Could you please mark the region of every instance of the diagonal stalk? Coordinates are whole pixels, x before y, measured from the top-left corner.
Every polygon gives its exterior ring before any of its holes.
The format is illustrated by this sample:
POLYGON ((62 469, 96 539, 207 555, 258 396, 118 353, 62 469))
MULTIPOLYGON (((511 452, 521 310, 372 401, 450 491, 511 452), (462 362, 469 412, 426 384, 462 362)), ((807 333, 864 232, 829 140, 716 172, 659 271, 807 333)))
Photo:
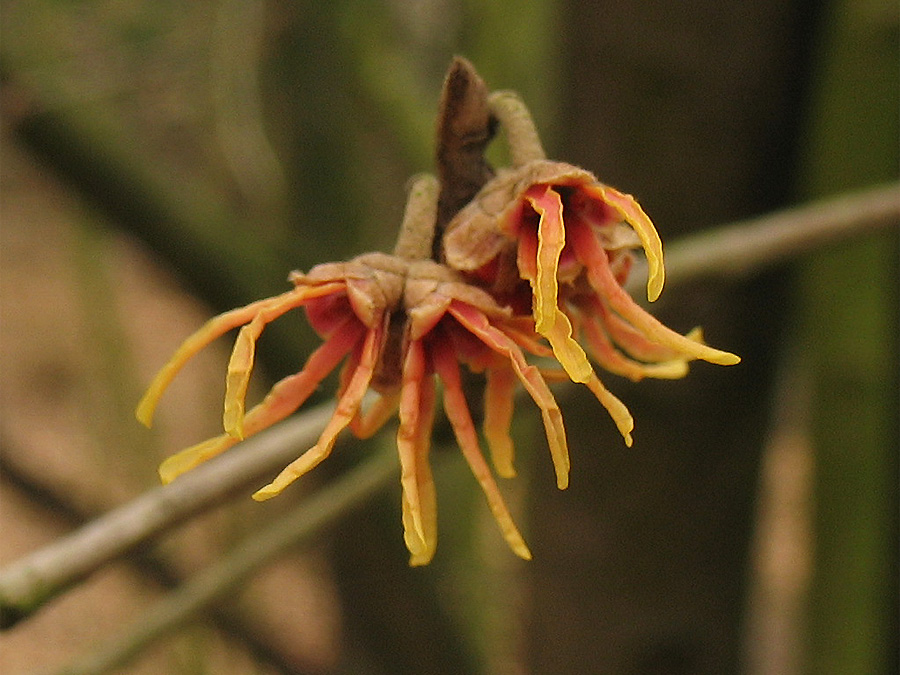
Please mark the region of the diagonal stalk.
POLYGON ((379 452, 302 502, 295 508, 255 535, 250 536, 232 553, 194 576, 180 589, 169 594, 118 636, 78 662, 59 671, 59 675, 99 675, 122 667, 151 643, 192 619, 208 605, 236 587, 266 563, 295 546, 306 542, 387 485, 397 468, 396 454, 389 450, 379 452))
MULTIPOLYGON (((150 491, 63 538, 0 569, 0 627, 10 627, 99 568, 167 529, 251 486, 295 458, 297 448, 313 444, 332 413, 329 405, 310 409, 244 443, 238 451, 231 452, 192 471, 171 484, 150 491)), ((900 184, 891 184, 837 197, 719 228, 685 238, 669 247, 669 285, 683 284, 692 280, 747 277, 765 267, 819 247, 888 227, 900 227, 900 184)), ((640 291, 640 275, 634 275, 630 288, 640 291)))

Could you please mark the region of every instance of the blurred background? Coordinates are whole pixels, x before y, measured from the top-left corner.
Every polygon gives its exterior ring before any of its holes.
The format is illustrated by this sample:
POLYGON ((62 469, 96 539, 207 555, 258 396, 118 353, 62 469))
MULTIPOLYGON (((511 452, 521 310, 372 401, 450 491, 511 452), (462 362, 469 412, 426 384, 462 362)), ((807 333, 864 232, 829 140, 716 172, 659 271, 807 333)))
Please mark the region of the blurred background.
MULTIPOLYGON (((218 431, 227 339, 200 355, 166 395, 153 432, 140 428, 131 413, 144 385, 184 337, 215 313, 285 290, 288 271, 392 247, 410 174, 433 169, 433 127, 443 73, 454 53, 469 57, 491 89, 517 89, 532 109, 550 156, 582 166, 639 199, 666 243, 712 226, 898 178, 898 5, 888 0, 547 0, 535 3, 454 1, 108 0, 100 1, 2 0, 0 220, 0 562, 9 563, 155 486, 159 460, 218 431)), ((429 568, 408 569, 399 518, 399 484, 331 528, 316 544, 282 557, 198 620, 138 655, 123 673, 357 673, 874 674, 898 672, 898 242, 897 229, 805 255, 736 283, 695 283, 664 294, 656 314, 682 333, 701 324, 710 343, 744 357, 733 369, 697 364, 685 381, 632 383, 604 378, 636 416, 635 446, 625 449, 594 400, 571 387, 560 394, 574 463, 569 490, 557 492, 535 411, 520 405, 516 419, 521 475, 508 486, 536 560, 524 564, 507 551, 452 440, 438 438, 441 543, 429 568)), ((391 430, 371 442, 349 444, 294 489, 263 506, 244 498, 211 512, 98 573, 0 637, 0 670, 11 675, 58 670, 128 625, 163 596, 319 485, 391 439, 391 430)), ((274 379, 298 369, 317 340, 298 313, 278 321, 260 342, 257 397, 274 379)))

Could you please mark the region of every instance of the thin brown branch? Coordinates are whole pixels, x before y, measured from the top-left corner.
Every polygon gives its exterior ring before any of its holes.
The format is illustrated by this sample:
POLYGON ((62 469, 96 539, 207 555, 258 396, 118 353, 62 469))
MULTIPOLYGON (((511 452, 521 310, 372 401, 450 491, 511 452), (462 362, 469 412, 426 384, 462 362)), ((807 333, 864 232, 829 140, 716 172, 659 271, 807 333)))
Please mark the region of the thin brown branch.
POLYGON ((39 608, 46 602, 108 562, 128 552, 136 546, 195 515, 258 483, 296 457, 299 450, 314 443, 331 413, 331 406, 319 406, 243 443, 240 452, 228 453, 200 467, 171 484, 154 489, 91 522, 78 530, 0 570, 0 611, 3 628, 10 627, 39 608))
POLYGON ((294 509, 255 535, 249 537, 232 553, 196 575, 179 590, 171 593, 129 627, 119 636, 90 654, 82 661, 61 670, 58 675, 98 675, 121 667, 151 643, 194 617, 212 602, 234 588, 266 563, 293 547, 307 541, 385 486, 397 469, 397 457, 390 449, 379 452, 301 503, 294 509))
POLYGON ((763 269, 813 250, 883 228, 900 226, 900 182, 845 194, 733 224, 723 225, 698 235, 683 238, 669 246, 666 255, 667 283, 670 287, 708 279, 739 279, 758 273, 763 269))
MULTIPOLYGON (((200 467, 171 484, 149 492, 66 537, 0 570, 0 608, 4 627, 12 625, 107 562, 190 517, 249 487, 295 457, 299 448, 313 444, 331 413, 327 406, 312 409, 242 444, 241 451, 229 453, 200 467)), ((900 226, 900 186, 895 184, 838 197, 737 224, 730 225, 674 243, 667 254, 670 286, 707 278, 738 278, 804 252, 877 229, 900 226)))
MULTIPOLYGON (((61 495, 56 487, 15 460, 18 454, 9 452, 9 442, 0 429, 0 473, 5 484, 23 493, 30 501, 58 519, 62 518, 67 526, 73 528, 84 525, 98 515, 93 508, 72 500, 69 495, 61 495)), ((250 625, 246 611, 237 604, 219 602, 207 610, 206 616, 228 639, 237 641, 251 654, 256 662, 272 668, 281 673, 297 675, 315 670, 296 663, 296 658, 286 653, 282 646, 273 642, 250 625)), ((143 579, 151 581, 161 591, 171 591, 185 582, 185 576, 171 558, 160 551, 146 550, 142 547, 128 555, 127 561, 143 579)))

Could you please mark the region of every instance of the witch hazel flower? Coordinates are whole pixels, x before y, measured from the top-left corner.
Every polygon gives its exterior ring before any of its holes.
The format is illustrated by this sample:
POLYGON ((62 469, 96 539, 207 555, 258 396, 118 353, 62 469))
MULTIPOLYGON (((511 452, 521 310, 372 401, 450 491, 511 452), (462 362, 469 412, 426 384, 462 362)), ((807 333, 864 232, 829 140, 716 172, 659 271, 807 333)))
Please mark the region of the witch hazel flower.
POLYGON ((429 461, 432 429, 439 397, 462 453, 482 489, 503 536, 515 554, 527 560, 532 556, 508 509, 483 452, 463 387, 460 365, 484 377, 483 434, 497 475, 514 477, 514 449, 510 434, 516 388, 522 387, 540 410, 559 489, 567 488, 570 464, 561 411, 547 382, 565 376, 586 385, 606 409, 629 446, 634 423, 625 405, 603 386, 578 340, 582 338, 593 358, 607 370, 638 380, 644 377, 683 377, 692 358, 725 364, 738 363, 738 357, 704 345, 698 330, 684 337, 668 329, 634 303, 622 287, 633 263, 632 249, 642 245, 649 263, 648 294, 655 300, 663 286, 662 244, 651 222, 632 198, 604 185, 582 169, 546 160, 527 110, 513 94, 490 94, 467 60, 455 59, 445 82, 438 127, 438 170, 442 181, 423 175, 413 182, 394 253, 367 253, 345 262, 323 264, 290 275, 292 290, 216 316, 186 340, 153 380, 137 408, 137 418, 149 427, 161 395, 184 365, 204 347, 233 329, 240 328, 228 364, 223 414, 224 433, 179 452, 162 463, 159 474, 166 483, 297 411, 330 373, 340 367, 336 408, 316 443, 252 496, 260 502, 275 496, 328 457, 344 428, 360 438, 370 437, 397 413, 404 538, 412 565, 428 564, 438 543, 436 496, 429 461), (323 341, 298 372, 277 382, 261 402, 246 410, 246 397, 258 340, 268 323, 296 308, 304 308, 310 324, 323 341), (482 157, 499 121, 510 140, 513 167, 495 172, 482 157), (564 371, 535 364, 561 363, 564 371), (376 394, 370 404, 363 401, 368 391, 376 394))
MULTIPOLYGON (((647 294, 650 301, 656 300, 665 284, 662 243, 652 222, 632 197, 598 181, 591 173, 568 164, 547 160, 528 110, 514 93, 497 91, 489 97, 490 108, 507 133, 513 167, 501 169, 447 225, 441 239, 442 261, 491 293, 501 303, 533 317, 536 331, 547 340, 571 381, 590 383, 597 379, 587 353, 605 370, 637 381, 646 377, 680 378, 686 375, 689 361, 699 359, 724 366, 739 363, 739 356, 705 345, 699 328, 684 336, 663 325, 635 302, 623 287, 634 261, 632 250, 642 247, 649 267, 647 294)), ((601 399, 621 431, 627 420, 622 403, 608 395, 601 399)), ((630 435, 622 433, 630 446, 630 435)))
POLYGON ((551 356, 528 317, 516 317, 483 290, 466 282, 459 273, 428 259, 437 204, 437 181, 426 175, 413 184, 399 243, 393 254, 368 253, 346 262, 320 264, 307 273, 291 273, 292 291, 217 316, 187 339, 157 375, 137 408, 137 417, 149 427, 160 395, 187 361, 204 347, 233 328, 241 327, 228 364, 223 417, 224 433, 169 457, 159 469, 165 483, 295 412, 342 360, 336 409, 317 442, 252 497, 259 501, 273 497, 329 456, 339 433, 347 427, 359 438, 369 437, 398 412, 397 448, 400 456, 404 537, 414 565, 428 564, 434 554, 437 538, 435 490, 429 463, 430 441, 440 380, 443 406, 461 450, 486 497, 488 505, 512 551, 526 560, 532 556, 511 516, 480 447, 478 434, 463 390, 460 363, 485 376, 483 431, 498 475, 513 477, 513 445, 509 434, 515 388, 520 383, 540 409, 560 488, 568 484, 569 461, 561 412, 540 370, 526 360, 526 355, 551 356), (303 307, 311 325, 323 340, 299 372, 277 382, 261 403, 245 411, 245 398, 255 356, 255 344, 266 325, 292 309, 303 307), (364 410, 363 398, 370 389, 379 396, 364 410))

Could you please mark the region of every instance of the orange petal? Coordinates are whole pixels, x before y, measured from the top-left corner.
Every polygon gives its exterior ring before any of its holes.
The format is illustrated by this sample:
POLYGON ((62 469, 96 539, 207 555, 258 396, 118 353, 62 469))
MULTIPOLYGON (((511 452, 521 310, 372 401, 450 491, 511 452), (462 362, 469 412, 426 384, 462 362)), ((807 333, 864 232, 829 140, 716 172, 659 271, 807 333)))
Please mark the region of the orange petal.
POLYGON ((381 395, 369 406, 367 410, 363 411, 352 420, 349 426, 354 435, 361 440, 369 438, 382 428, 387 421, 397 412, 400 397, 396 393, 388 395, 381 395))
POLYGON ((157 373, 136 408, 136 416, 140 422, 149 427, 157 404, 162 394, 183 366, 200 350, 228 331, 251 321, 259 312, 269 309, 275 310, 279 315, 302 305, 311 298, 336 292, 344 287, 342 283, 305 287, 297 287, 278 296, 258 301, 237 309, 219 315, 207 321, 204 326, 186 339, 171 358, 157 373))
POLYGON ((433 378, 429 376, 421 385, 419 433, 415 443, 417 456, 416 473, 421 513, 421 520, 424 537, 424 548, 417 554, 411 555, 410 565, 415 566, 427 564, 433 557, 437 543, 437 509, 436 492, 429 460, 431 437, 435 412, 435 387, 433 378))
POLYGON ((452 350, 445 345, 436 341, 431 344, 435 370, 444 383, 444 407, 462 452, 487 499, 489 507, 506 541, 515 554, 524 559, 531 560, 531 553, 516 526, 480 449, 476 432, 462 388, 456 357, 452 350))
POLYGON ((590 285, 611 307, 649 339, 672 349, 684 356, 700 359, 721 365, 732 365, 740 362, 740 358, 733 354, 712 348, 693 339, 682 335, 668 328, 640 307, 634 301, 618 283, 609 268, 607 255, 590 231, 576 231, 575 249, 585 266, 590 285))
POLYGON ((584 186, 584 189, 615 209, 619 213, 620 217, 632 227, 639 237, 647 259, 649 270, 647 286, 647 294, 650 301, 655 301, 660 295, 664 285, 665 275, 662 245, 660 238, 652 222, 634 198, 630 195, 624 194, 613 188, 599 184, 584 186))
POLYGON ((591 348, 592 355, 599 365, 609 372, 626 377, 636 382, 646 377, 662 379, 678 379, 684 377, 688 371, 687 361, 683 358, 651 363, 643 363, 630 358, 621 352, 612 342, 606 331, 606 326, 598 316, 585 316, 581 326, 586 340, 591 348))
POLYGON ((569 374, 573 381, 584 382, 591 376, 592 369, 582 348, 572 337, 572 328, 568 319, 558 306, 558 267, 560 255, 565 245, 566 234, 563 219, 563 205, 559 194, 547 186, 534 186, 525 192, 525 197, 540 216, 538 227, 538 241, 536 277, 529 278, 534 296, 533 310, 536 330, 549 341, 556 357, 569 374))
POLYGON ((514 371, 526 390, 541 410, 542 418, 556 474, 558 488, 563 489, 567 487, 570 466, 565 433, 561 412, 538 367, 528 364, 521 349, 510 337, 491 324, 483 312, 463 303, 453 302, 448 310, 464 327, 490 348, 504 355, 509 359, 514 371))
POLYGON ((401 469, 401 485, 403 489, 403 498, 409 517, 409 521, 405 537, 408 548, 414 556, 420 553, 424 548, 425 535, 421 517, 422 513, 419 499, 416 463, 418 455, 416 443, 420 436, 420 408, 421 382, 425 375, 425 361, 423 347, 421 341, 412 341, 409 346, 403 368, 401 394, 399 409, 400 422, 397 437, 397 443, 401 469))
POLYGON ((563 205, 559 195, 548 186, 536 186, 525 193, 525 198, 539 215, 537 261, 536 278, 533 285, 534 291, 534 311, 537 331, 542 334, 553 324, 558 308, 558 282, 557 278, 559 258, 565 245, 565 229, 563 225, 563 205))
MULTIPOLYGON (((248 437, 287 417, 302 405, 319 384, 336 366, 363 334, 363 328, 355 318, 348 318, 343 325, 309 357, 302 371, 284 378, 274 385, 263 401, 248 412, 244 421, 244 436, 248 437)), ((165 460, 160 466, 159 471, 162 481, 166 483, 236 444, 239 440, 232 436, 224 434, 190 447, 165 460)))
POLYGON ((359 365, 354 373, 347 389, 341 397, 333 415, 315 446, 311 448, 289 465, 269 484, 260 489, 252 495, 255 500, 264 501, 277 495, 289 485, 317 465, 329 455, 339 434, 350 422, 358 412, 364 395, 368 387, 373 375, 384 331, 380 328, 368 331, 359 365))
POLYGON ((487 368, 484 398, 484 415, 483 430, 497 474, 505 478, 515 477, 514 458, 515 452, 513 442, 509 434, 514 408, 514 398, 516 379, 515 372, 509 367, 487 368))
POLYGON ((245 437, 255 434, 293 413, 315 390, 322 381, 363 337, 365 329, 354 317, 348 317, 342 326, 333 332, 331 336, 310 355, 302 370, 298 373, 284 378, 273 387, 262 402, 248 412, 244 421, 245 437))
MULTIPOLYGON (((224 402, 223 424, 225 432, 239 440, 244 438, 243 427, 246 395, 255 358, 255 346, 266 325, 291 309, 290 303, 280 303, 262 308, 252 321, 240 330, 229 361, 226 377, 226 390, 224 402)), ((324 293, 330 294, 327 284, 310 287, 303 287, 305 301, 320 297, 324 293)), ((339 285, 337 290, 342 290, 343 286, 339 285)))
POLYGON ((410 344, 404 364, 400 406, 400 424, 398 430, 397 443, 401 466, 402 506, 405 543, 411 555, 410 564, 416 566, 427 564, 433 556, 437 540, 436 495, 428 458, 434 413, 435 396, 433 378, 425 374, 425 359, 421 341, 415 341, 410 344))
MULTIPOLYGON (((632 357, 645 362, 655 362, 668 361, 685 357, 683 353, 669 346, 654 342, 617 314, 607 309, 604 304, 598 300, 598 307, 597 314, 602 316, 602 323, 612 341, 620 348, 632 357)), ((696 327, 683 337, 699 343, 703 343, 702 329, 696 327)))

